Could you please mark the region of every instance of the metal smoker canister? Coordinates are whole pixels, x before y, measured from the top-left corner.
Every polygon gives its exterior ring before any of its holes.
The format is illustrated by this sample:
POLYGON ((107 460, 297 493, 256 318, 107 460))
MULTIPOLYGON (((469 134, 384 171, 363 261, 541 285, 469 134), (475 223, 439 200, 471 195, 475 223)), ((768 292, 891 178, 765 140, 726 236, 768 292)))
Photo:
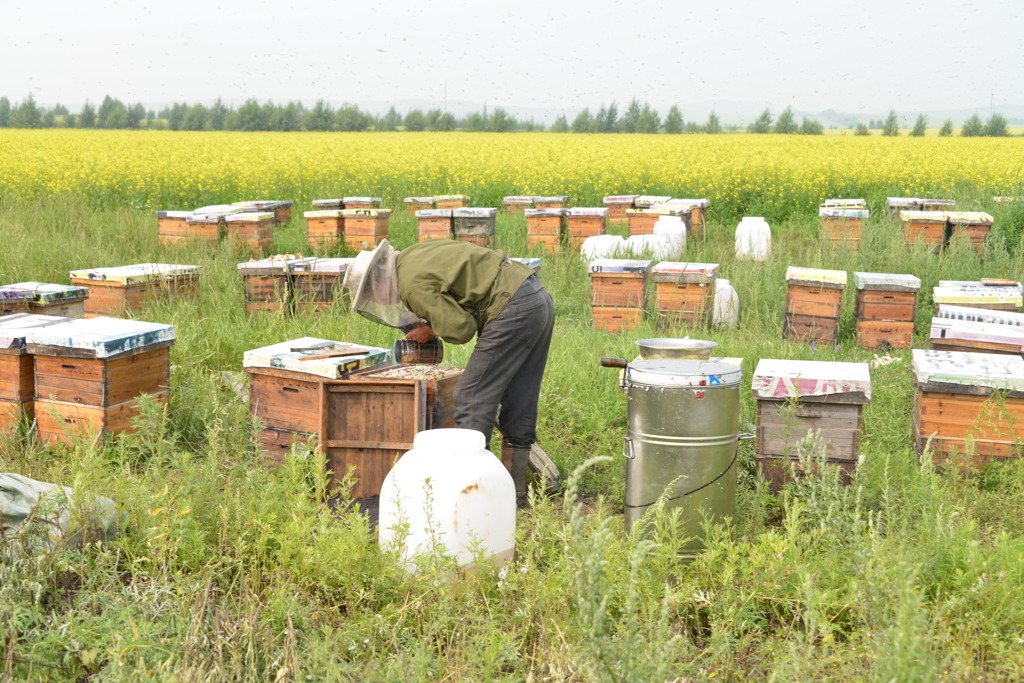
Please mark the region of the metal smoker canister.
POLYGON ((628 429, 625 444, 626 469, 625 522, 627 533, 663 494, 667 495, 667 506, 681 509, 679 534, 689 539, 678 549, 681 557, 693 557, 704 548, 702 524, 705 515, 713 521, 734 515, 739 411, 739 390, 743 370, 737 365, 711 361, 665 359, 632 361, 626 366, 624 381, 628 396, 628 429))

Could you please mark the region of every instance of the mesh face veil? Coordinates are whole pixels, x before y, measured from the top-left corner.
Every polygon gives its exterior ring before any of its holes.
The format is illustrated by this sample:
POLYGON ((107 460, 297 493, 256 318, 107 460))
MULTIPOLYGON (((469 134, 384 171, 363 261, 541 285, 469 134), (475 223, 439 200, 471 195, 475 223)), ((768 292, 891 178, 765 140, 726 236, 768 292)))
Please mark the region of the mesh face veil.
POLYGON ((352 296, 352 308, 365 317, 385 325, 405 330, 419 323, 420 319, 403 304, 398 294, 396 262, 399 252, 393 249, 385 238, 372 252, 361 252, 347 269, 342 288, 352 296))

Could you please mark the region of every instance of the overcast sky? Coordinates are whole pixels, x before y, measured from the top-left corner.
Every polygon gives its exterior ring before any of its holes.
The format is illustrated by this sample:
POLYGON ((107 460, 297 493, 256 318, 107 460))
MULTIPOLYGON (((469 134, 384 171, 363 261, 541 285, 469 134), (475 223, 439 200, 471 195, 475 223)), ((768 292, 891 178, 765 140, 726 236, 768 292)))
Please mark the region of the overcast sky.
POLYGON ((0 0, 0 94, 18 101, 31 92, 40 104, 98 102, 106 93, 128 102, 211 101, 215 98, 369 102, 435 99, 457 100, 527 107, 579 108, 636 97, 660 107, 709 100, 747 101, 778 111, 788 105, 807 112, 831 108, 848 112, 955 109, 1024 104, 1024 0, 937 0, 909 3, 898 0, 786 0, 623 3, 598 0, 584 2, 372 1, 255 0, 231 3, 214 0, 59 0, 55 2, 0 0))

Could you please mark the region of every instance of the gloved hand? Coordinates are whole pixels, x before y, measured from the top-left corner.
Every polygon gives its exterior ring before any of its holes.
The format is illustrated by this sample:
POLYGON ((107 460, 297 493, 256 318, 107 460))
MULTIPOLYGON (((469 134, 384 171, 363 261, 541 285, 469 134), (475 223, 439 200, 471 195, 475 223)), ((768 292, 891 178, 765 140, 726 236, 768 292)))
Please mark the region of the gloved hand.
POLYGON ((427 323, 413 328, 405 336, 406 339, 420 343, 426 343, 431 341, 437 337, 436 333, 433 330, 427 323))

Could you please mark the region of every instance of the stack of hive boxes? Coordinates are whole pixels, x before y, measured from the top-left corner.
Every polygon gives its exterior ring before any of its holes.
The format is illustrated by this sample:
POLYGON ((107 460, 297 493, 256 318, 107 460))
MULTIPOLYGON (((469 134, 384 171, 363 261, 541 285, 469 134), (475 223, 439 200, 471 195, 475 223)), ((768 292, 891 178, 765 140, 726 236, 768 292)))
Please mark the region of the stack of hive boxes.
POLYGON ((241 249, 249 251, 252 255, 257 256, 273 251, 273 230, 276 224, 276 217, 274 212, 246 212, 240 211, 224 216, 224 222, 226 238, 241 249))
POLYGON ((795 267, 789 267, 786 274, 787 290, 786 312, 783 333, 783 339, 819 343, 835 343, 837 339, 842 297, 846 285, 847 275, 845 271, 824 270, 795 267))
POLYGON ((289 265, 292 282, 293 302, 294 310, 300 312, 323 311, 335 306, 347 310, 348 302, 342 288, 344 276, 354 258, 316 258, 312 259, 300 259, 289 265))
POLYGON ((34 411, 35 388, 33 358, 26 348, 26 338, 30 329, 68 322, 68 318, 20 313, 0 317, 0 436, 7 436, 13 433, 23 419, 31 419, 34 411))
POLYGON ((453 234, 455 240, 468 242, 490 248, 495 247, 496 233, 496 222, 497 208, 457 208, 452 211, 453 223, 453 234))
POLYGON ((933 302, 938 306, 943 304, 1002 311, 1018 311, 1024 303, 1024 289, 1019 282, 1008 280, 992 280, 984 279, 980 281, 956 281, 940 280, 937 286, 933 288, 933 302))
POLYGON ((312 211, 303 212, 307 225, 307 242, 311 249, 323 249, 333 247, 344 238, 345 231, 344 208, 316 208, 312 211))
POLYGON ((453 239, 453 209, 429 209, 427 210, 419 210, 415 213, 418 225, 418 241, 422 242, 431 239, 453 239))
POLYGON ((655 290, 655 310, 661 323, 674 326, 679 324, 697 329, 706 329, 710 327, 713 308, 715 285, 719 264, 675 262, 660 262, 650 270, 655 290))
POLYGON ((240 207, 243 213, 260 213, 273 212, 275 223, 281 225, 288 223, 291 217, 293 202, 286 200, 247 200, 249 201, 235 202, 232 206, 240 207))
POLYGON ((346 208, 341 211, 344 228, 344 240, 349 247, 357 251, 373 249, 382 241, 389 237, 389 224, 391 213, 389 209, 371 208, 351 208, 348 202, 350 198, 346 198, 346 208))
POLYGON ((858 344, 868 348, 908 348, 912 342, 916 312, 917 294, 921 285, 920 279, 912 275, 854 272, 854 281, 856 292, 855 317, 858 344))
POLYGON ((568 209, 566 214, 565 229, 568 245, 572 250, 579 251, 582 244, 589 237, 607 234, 607 229, 609 212, 607 208, 581 208, 568 209))
POLYGON ((912 245, 918 240, 935 247, 940 247, 962 234, 974 249, 984 249, 987 244, 995 218, 985 212, 960 212, 933 210, 923 210, 921 211, 902 211, 900 214, 906 242, 912 245))
POLYGON ((76 270, 70 272, 71 285, 83 287, 89 292, 84 302, 84 317, 103 316, 119 317, 141 309, 153 301, 163 298, 192 297, 197 295, 203 267, 196 265, 149 263, 122 266, 76 270))
POLYGON ((246 310, 250 312, 270 312, 285 313, 291 311, 293 298, 293 284, 292 269, 304 263, 314 262, 315 258, 290 255, 276 255, 268 258, 238 263, 237 269, 243 281, 246 310))
POLYGON ((821 204, 819 208, 820 229, 821 237, 835 245, 839 245, 854 248, 859 247, 864 222, 869 218, 869 212, 863 199, 830 199, 821 204))
POLYGON ((599 259, 590 262, 589 269, 591 281, 591 307, 594 327, 611 332, 634 329, 641 323, 646 306, 648 273, 653 262, 649 260, 599 259))
POLYGON ((531 247, 540 247, 549 253, 557 252, 560 248, 566 225, 566 209, 554 208, 539 209, 535 208, 524 209, 527 226, 527 245, 531 247))

